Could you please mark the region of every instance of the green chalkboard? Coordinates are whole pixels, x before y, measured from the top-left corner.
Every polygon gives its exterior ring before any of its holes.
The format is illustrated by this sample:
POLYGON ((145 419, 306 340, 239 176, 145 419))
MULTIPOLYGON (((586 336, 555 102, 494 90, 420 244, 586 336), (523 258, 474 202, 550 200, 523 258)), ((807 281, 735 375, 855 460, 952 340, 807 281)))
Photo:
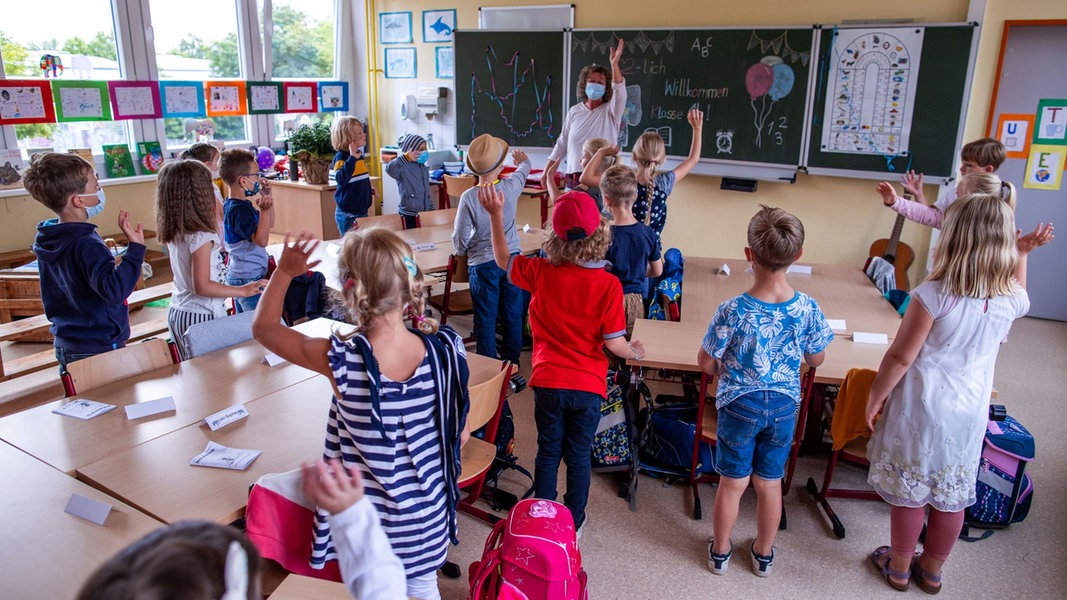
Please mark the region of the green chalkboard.
POLYGON ((503 139, 513 146, 549 147, 554 144, 562 126, 563 113, 564 31, 464 31, 458 30, 454 32, 455 56, 457 144, 466 144, 479 135, 488 133, 503 139))
POLYGON ((628 107, 620 142, 627 151, 644 131, 655 128, 668 143, 668 155, 688 156, 693 134, 685 116, 691 107, 698 107, 705 112, 701 157, 712 159, 798 167, 801 157, 808 85, 812 63, 813 28, 808 28, 750 29, 574 30, 571 36, 571 90, 576 89, 579 70, 592 62, 608 65, 608 50, 622 37, 626 46, 620 63, 628 88, 628 107))
POLYGON ((828 28, 821 31, 819 64, 812 110, 810 140, 807 165, 810 172, 818 174, 820 169, 839 170, 857 177, 896 177, 910 168, 929 177, 952 178, 956 144, 961 131, 964 100, 970 71, 974 25, 961 25, 864 28, 862 36, 847 29, 828 28), (907 88, 914 84, 910 128, 907 120, 871 115, 871 111, 894 110, 897 104, 907 101, 907 88), (895 142, 846 131, 861 121, 860 130, 877 129, 880 135, 901 132, 899 147, 889 150, 895 142), (906 42, 921 34, 921 48, 916 68, 913 46, 906 42), (847 146, 854 139, 856 148, 867 152, 876 147, 885 153, 849 153, 847 146), (880 108, 863 106, 864 99, 870 99, 880 108), (889 99, 876 97, 889 93, 889 99))

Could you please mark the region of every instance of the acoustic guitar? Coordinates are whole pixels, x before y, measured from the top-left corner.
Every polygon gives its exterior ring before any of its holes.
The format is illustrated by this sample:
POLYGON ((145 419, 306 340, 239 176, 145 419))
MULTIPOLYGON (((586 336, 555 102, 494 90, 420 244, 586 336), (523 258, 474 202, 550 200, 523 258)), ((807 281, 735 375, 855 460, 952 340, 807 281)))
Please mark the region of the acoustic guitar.
MULTIPOLYGON (((900 242, 900 236, 905 220, 904 215, 898 214, 893 228, 890 237, 877 240, 871 245, 869 253, 870 257, 881 257, 895 267, 896 288, 904 290, 911 290, 907 272, 914 259, 914 251, 906 243, 900 242)), ((910 199, 910 194, 904 194, 905 198, 910 199)))

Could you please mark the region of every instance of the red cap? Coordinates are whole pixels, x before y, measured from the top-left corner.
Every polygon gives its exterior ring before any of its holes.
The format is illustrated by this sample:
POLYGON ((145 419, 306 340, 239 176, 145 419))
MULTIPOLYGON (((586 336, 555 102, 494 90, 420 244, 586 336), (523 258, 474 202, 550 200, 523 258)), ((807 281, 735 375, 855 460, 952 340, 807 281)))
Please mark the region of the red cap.
POLYGON ((555 235, 564 240, 571 241, 583 239, 593 234, 599 226, 601 216, 592 197, 583 191, 570 191, 558 197, 553 206, 552 224, 555 235))

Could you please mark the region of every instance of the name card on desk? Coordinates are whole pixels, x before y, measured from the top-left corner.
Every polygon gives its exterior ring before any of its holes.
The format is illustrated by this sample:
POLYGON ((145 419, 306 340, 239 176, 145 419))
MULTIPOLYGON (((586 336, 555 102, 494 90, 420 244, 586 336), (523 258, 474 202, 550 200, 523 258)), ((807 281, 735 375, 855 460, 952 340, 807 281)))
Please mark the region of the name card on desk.
POLYGON ((153 415, 170 411, 176 411, 176 406, 173 397, 169 396, 141 403, 132 404, 125 407, 126 415, 129 420, 133 420, 153 415))
POLYGON ((190 461, 190 465, 237 470, 246 470, 254 460, 259 457, 262 451, 245 449, 231 448, 209 441, 205 450, 190 461))
POLYGON ((84 399, 76 399, 51 412, 59 415, 68 416, 84 420, 88 420, 105 413, 115 408, 115 405, 84 399))
POLYGON ((861 332, 857 331, 852 333, 852 338, 854 342, 858 343, 877 344, 884 345, 888 344, 888 338, 886 333, 879 333, 861 332))
POLYGON ((831 329, 835 331, 843 331, 847 330, 846 324, 846 320, 842 319, 827 319, 827 322, 831 329))
POLYGON ((287 361, 283 358, 273 353, 268 353, 264 358, 264 362, 266 362, 270 367, 274 367, 287 361))
POLYGON ((522 231, 525 233, 527 233, 529 232, 531 228, 529 224, 527 223, 522 227, 522 231))
POLYGON ((432 250, 436 249, 436 245, 431 242, 427 242, 429 243, 424 243, 416 244, 412 247, 414 251, 425 251, 432 250))
POLYGON ((205 418, 205 422, 213 432, 232 423, 238 420, 248 417, 249 413, 243 404, 237 404, 213 414, 205 418))
POLYGON ((103 525, 108 515, 112 509, 111 505, 106 503, 82 496, 76 493, 72 494, 64 510, 67 513, 99 525, 103 525))
POLYGON ((339 256, 341 251, 340 245, 333 243, 326 243, 326 252, 333 256, 339 256))
POLYGON ((810 275, 812 272, 812 267, 809 265, 804 265, 792 264, 787 269, 787 273, 801 274, 805 274, 810 275))
POLYGON ((724 263, 723 264, 719 269, 719 273, 725 276, 729 276, 731 272, 730 268, 729 268, 728 264, 724 263))

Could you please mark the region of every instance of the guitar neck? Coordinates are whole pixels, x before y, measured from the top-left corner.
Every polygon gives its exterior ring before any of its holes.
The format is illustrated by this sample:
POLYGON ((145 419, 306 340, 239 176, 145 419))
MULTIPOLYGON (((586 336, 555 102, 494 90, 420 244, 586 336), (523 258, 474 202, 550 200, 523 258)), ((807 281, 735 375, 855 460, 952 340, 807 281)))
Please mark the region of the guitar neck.
MULTIPOLYGON (((901 233, 906 219, 903 214, 898 214, 896 220, 886 247, 884 258, 892 263, 896 256, 901 233)), ((907 200, 912 200, 912 195, 906 190, 902 196, 907 200)))

